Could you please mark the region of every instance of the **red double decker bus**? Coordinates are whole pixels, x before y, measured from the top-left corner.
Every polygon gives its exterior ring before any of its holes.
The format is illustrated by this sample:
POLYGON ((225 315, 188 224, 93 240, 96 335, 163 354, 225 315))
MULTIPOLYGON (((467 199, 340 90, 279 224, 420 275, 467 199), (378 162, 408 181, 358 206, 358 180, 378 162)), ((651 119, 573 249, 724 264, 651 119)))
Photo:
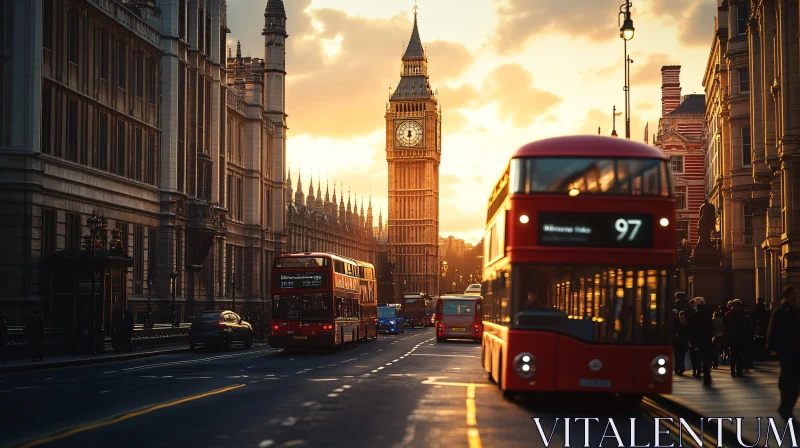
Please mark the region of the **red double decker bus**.
POLYGON ((377 337, 375 318, 369 317, 377 314, 376 310, 371 311, 376 305, 374 293, 374 268, 369 264, 332 254, 307 252, 300 254, 286 254, 276 257, 273 272, 271 332, 268 341, 272 347, 287 349, 305 347, 311 348, 324 347, 333 347, 377 337), (372 278, 363 278, 365 272, 370 273, 372 278))
POLYGON ((546 139, 522 146, 514 155, 490 197, 484 246, 483 294, 484 300, 483 366, 507 398, 513 391, 611 392, 636 403, 645 395, 671 392, 671 300, 676 262, 676 205, 668 160, 659 149, 627 140, 596 136, 574 136, 546 139))

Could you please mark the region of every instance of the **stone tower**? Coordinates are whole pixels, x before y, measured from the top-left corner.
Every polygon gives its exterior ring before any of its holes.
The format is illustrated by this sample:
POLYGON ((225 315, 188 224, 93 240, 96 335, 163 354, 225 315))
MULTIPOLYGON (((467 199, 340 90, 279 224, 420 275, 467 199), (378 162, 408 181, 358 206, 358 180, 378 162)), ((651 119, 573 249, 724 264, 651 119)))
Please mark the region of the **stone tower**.
POLYGON ((271 167, 271 176, 277 186, 272 191, 268 205, 272 210, 272 216, 277 217, 273 221, 273 232, 284 234, 282 248, 275 247, 277 252, 283 251, 286 243, 286 229, 285 216, 286 212, 285 191, 289 187, 284 178, 286 172, 286 147, 287 119, 285 97, 286 59, 286 40, 288 36, 286 29, 287 18, 282 0, 268 0, 264 15, 265 19, 265 26, 262 33, 265 39, 264 87, 263 91, 266 117, 275 123, 275 129, 273 146, 275 153, 272 159, 276 165, 271 167))
POLYGON ((387 105, 386 116, 386 156, 388 164, 388 189, 389 207, 387 223, 391 260, 395 265, 395 296, 406 292, 427 292, 435 295, 437 284, 437 252, 439 217, 439 168, 441 156, 441 114, 436 96, 430 85, 427 69, 427 58, 421 41, 415 11, 413 29, 409 43, 402 58, 401 78, 387 105))

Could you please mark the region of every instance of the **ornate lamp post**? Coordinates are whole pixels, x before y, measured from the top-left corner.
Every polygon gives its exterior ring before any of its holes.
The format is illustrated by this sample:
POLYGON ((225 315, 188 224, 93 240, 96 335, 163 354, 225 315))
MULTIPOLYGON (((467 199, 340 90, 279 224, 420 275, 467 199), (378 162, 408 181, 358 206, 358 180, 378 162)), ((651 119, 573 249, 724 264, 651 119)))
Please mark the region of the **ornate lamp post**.
POLYGON ((97 351, 98 346, 102 348, 102 345, 97 343, 97 324, 96 311, 97 307, 96 298, 96 265, 97 231, 102 226, 102 221, 93 210, 92 215, 87 220, 87 226, 91 233, 91 249, 92 253, 91 268, 91 277, 92 281, 91 292, 92 296, 91 327, 91 339, 94 343, 95 351, 97 351))
POLYGON ((624 42, 624 58, 625 63, 624 78, 625 103, 626 125, 626 138, 630 140, 630 65, 633 61, 630 58, 627 52, 627 41, 631 40, 634 36, 635 29, 632 23, 630 9, 632 5, 631 1, 628 1, 620 6, 620 11, 618 17, 618 26, 621 21, 620 32, 620 36, 624 42))
POLYGON ((172 291, 172 321, 173 327, 178 327, 176 311, 176 280, 178 275, 175 271, 170 274, 171 285, 172 291))
MULTIPOLYGON (((444 284, 447 273, 448 268, 448 264, 447 261, 442 261, 441 264, 441 275, 442 279, 441 284, 441 289, 446 289, 444 284)), ((442 295, 442 291, 440 290, 438 295, 442 295)))

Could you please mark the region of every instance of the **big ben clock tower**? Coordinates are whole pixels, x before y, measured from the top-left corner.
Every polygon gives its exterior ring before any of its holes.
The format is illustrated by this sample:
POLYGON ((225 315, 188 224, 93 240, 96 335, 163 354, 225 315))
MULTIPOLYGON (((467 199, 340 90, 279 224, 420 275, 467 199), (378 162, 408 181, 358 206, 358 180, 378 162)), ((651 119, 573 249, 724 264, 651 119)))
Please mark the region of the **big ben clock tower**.
POLYGON ((427 59, 419 34, 415 7, 413 31, 402 60, 401 80, 386 106, 386 156, 388 164, 388 190, 389 204, 388 231, 390 255, 396 264, 395 273, 396 297, 405 292, 426 292, 434 296, 438 291, 439 174, 441 154, 441 115, 436 97, 430 86, 427 68, 427 59))

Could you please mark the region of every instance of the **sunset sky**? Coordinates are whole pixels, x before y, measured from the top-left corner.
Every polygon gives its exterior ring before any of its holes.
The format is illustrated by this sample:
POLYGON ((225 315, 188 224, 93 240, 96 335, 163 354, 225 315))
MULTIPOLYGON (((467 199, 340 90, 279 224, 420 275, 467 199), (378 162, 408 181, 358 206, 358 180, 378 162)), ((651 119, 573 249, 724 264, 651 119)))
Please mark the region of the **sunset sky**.
MULTIPOLYGON (((474 244, 482 238, 487 197, 512 153, 522 144, 538 139, 565 134, 596 134, 599 125, 604 136, 612 131, 612 106, 623 111, 623 43, 618 33, 617 16, 622 0, 417 0, 420 34, 427 49, 431 85, 438 89, 443 118, 440 207, 440 235, 454 235, 474 244)), ((285 0, 288 22, 287 72, 288 156, 294 184, 300 169, 306 194, 310 177, 334 180, 366 200, 371 191, 375 215, 387 209, 387 164, 385 158, 385 108, 390 89, 399 82, 402 51, 412 33, 414 0, 285 0)), ((632 17, 637 34, 627 47, 633 60, 631 77, 632 139, 643 141, 645 122, 649 122, 651 144, 660 114, 660 66, 681 64, 682 94, 702 93, 702 78, 713 37, 716 0, 633 0, 632 17)), ((264 0, 227 0, 231 47, 240 39, 244 56, 263 57, 264 0)), ((619 116, 616 131, 624 137, 624 121, 619 116)))

